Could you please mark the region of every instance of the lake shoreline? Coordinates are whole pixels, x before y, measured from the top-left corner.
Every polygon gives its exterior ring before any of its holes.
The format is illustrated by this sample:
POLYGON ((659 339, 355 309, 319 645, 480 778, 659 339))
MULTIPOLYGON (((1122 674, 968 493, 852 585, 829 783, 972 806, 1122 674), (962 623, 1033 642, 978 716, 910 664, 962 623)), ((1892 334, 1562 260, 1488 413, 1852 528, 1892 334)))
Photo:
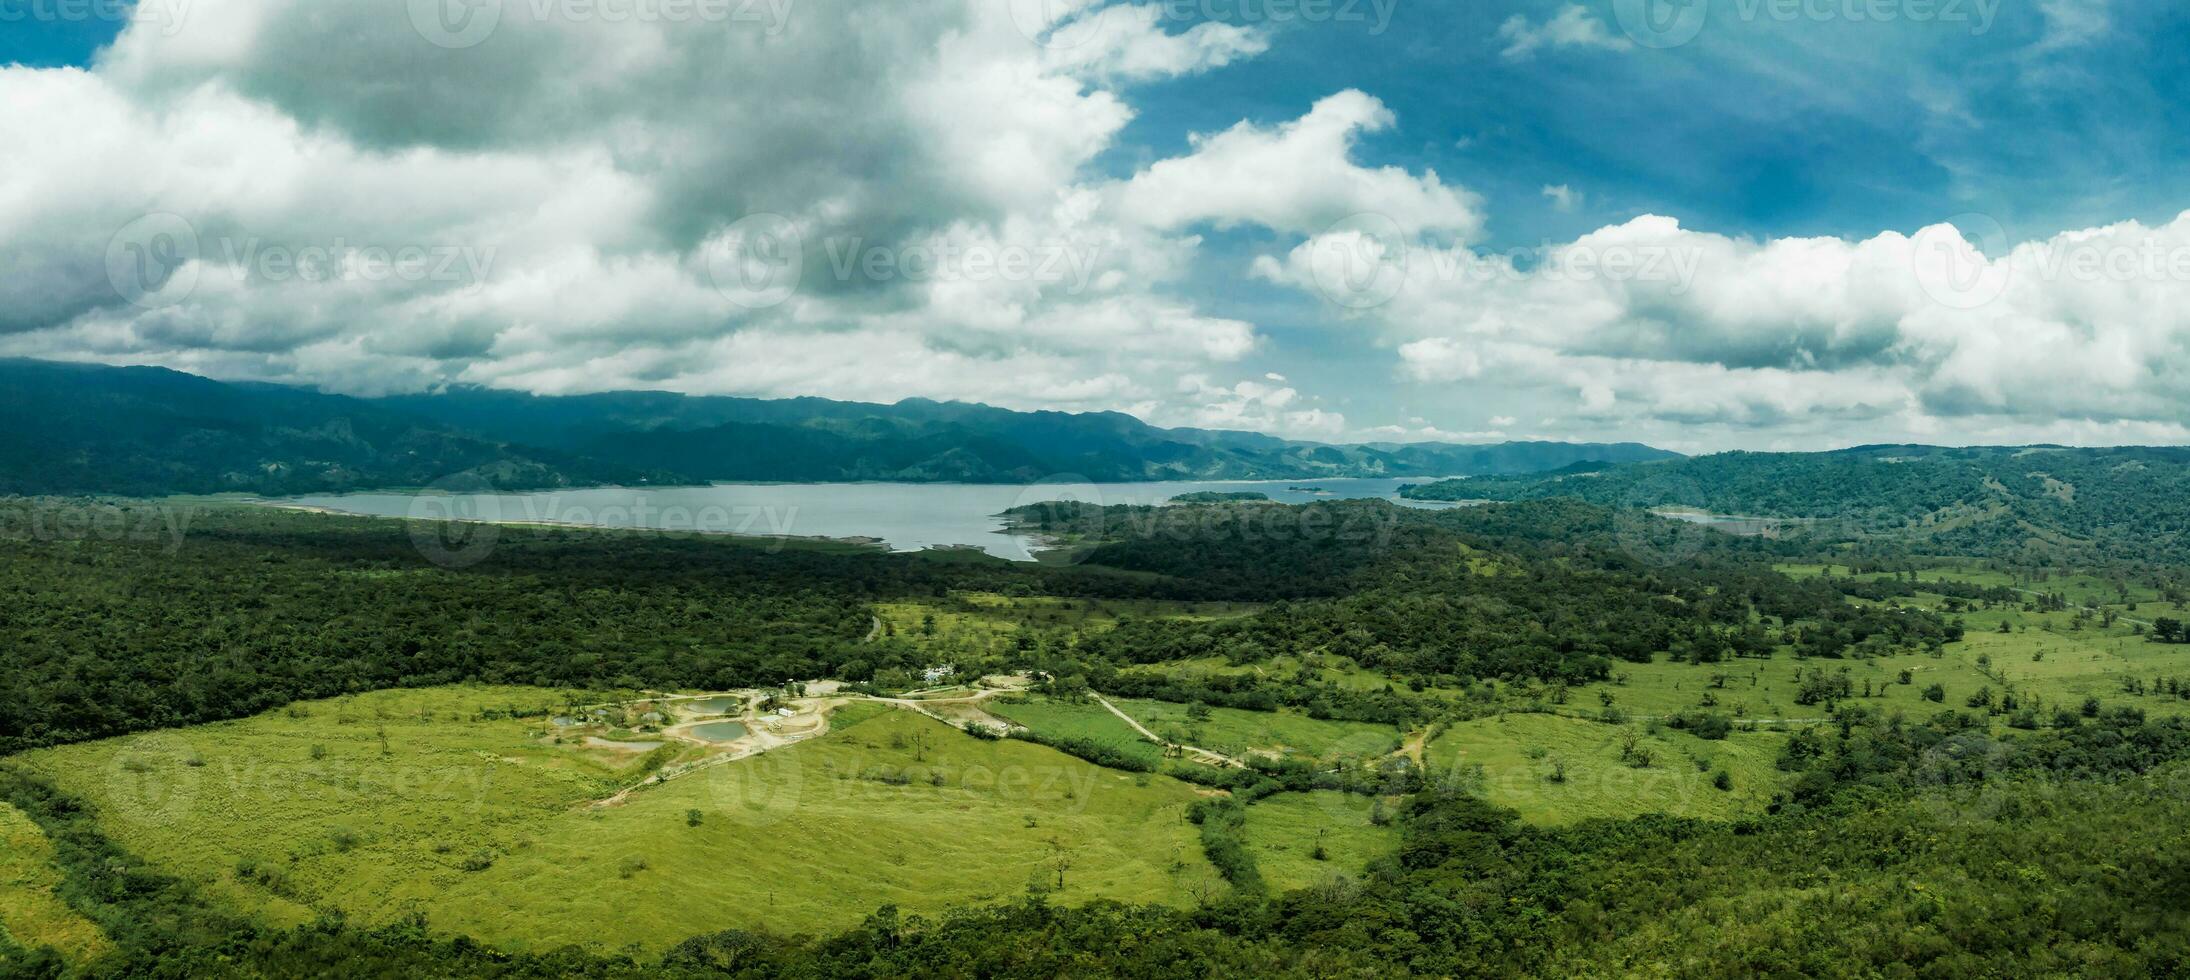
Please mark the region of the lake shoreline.
POLYGON ((302 511, 423 520, 461 520, 498 525, 642 530, 876 547, 895 553, 975 550, 1014 562, 1039 562, 1074 545, 1015 525, 1003 515, 1012 508, 1034 503, 1072 501, 1094 504, 1161 505, 1182 494, 1251 490, 1266 493, 1274 504, 1298 504, 1339 499, 1381 499, 1399 506, 1422 506, 1397 497, 1398 488, 1419 478, 1319 480, 1308 490, 1295 481, 1164 481, 1105 484, 784 483, 721 483, 684 487, 590 487, 507 493, 451 493, 437 490, 365 492, 251 499, 251 504, 302 511))

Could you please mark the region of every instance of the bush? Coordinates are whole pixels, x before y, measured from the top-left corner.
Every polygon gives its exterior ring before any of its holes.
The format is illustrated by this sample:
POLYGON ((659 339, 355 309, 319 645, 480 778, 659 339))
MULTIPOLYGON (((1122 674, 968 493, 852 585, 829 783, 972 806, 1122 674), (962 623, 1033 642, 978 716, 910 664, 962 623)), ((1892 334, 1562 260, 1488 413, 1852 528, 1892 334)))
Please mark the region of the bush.
POLYGON ((1686 730, 1698 737, 1710 740, 1724 740, 1733 728, 1732 720, 1726 716, 1701 712, 1675 716, 1669 723, 1673 728, 1686 730))

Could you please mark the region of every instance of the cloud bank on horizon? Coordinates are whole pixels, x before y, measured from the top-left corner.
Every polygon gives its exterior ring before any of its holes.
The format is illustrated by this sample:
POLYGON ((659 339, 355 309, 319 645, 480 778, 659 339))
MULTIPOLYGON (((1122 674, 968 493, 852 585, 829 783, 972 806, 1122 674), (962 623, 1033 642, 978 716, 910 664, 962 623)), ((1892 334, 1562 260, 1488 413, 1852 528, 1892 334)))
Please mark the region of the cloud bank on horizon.
MULTIPOLYGON (((2038 193, 1977 145, 2014 157, 2030 145, 2000 130, 2019 101, 2105 91, 2094 52, 2131 28, 2103 1, 2047 0, 2023 16, 1972 0, 1968 22, 1879 24, 1769 23, 1771 4, 1707 3, 1689 38, 1678 21, 1632 19, 1638 3, 1513 3, 1461 20, 1473 47, 1424 51, 1407 26, 1443 5, 1349 0, 1319 6, 1004 0, 883 5, 821 0, 496 0, 142 1, 89 63, 0 69, 0 144, 12 147, 0 194, 0 354, 144 364, 368 394, 472 383, 552 394, 640 387, 708 394, 966 399, 1025 409, 1126 410, 1157 424, 1249 428, 1314 439, 1634 438, 1678 449, 1811 448, 1863 442, 2190 442, 2190 213, 2168 211, 2165 192, 2091 195, 2079 216, 2119 208, 2104 219, 2013 234, 1994 215, 2025 216, 2038 193), (1917 224, 1818 234, 1858 216, 1815 199, 1736 202, 1707 186, 1653 196, 1545 151, 1514 175, 1456 173, 1488 140, 1508 149, 1572 138, 1549 109, 1525 120, 1439 99, 1505 72, 1613 79, 1649 58, 1654 78, 1711 67, 1765 78, 1835 58, 1856 29, 1914 31, 1935 52, 1984 17, 1983 71, 1902 92, 1931 125, 1901 148, 1935 160, 1949 190, 1917 224), (1437 94, 1338 58, 1286 59, 1334 38, 1436 73, 1437 94), (1802 45, 1813 61, 1766 58, 1771 43, 1802 45)), ((1705 136, 1698 159, 1753 161, 1760 151, 1705 136)), ((1632 141, 1680 127, 1642 105, 1632 141)), ((2085 156, 2130 153, 2120 132, 2085 156)))

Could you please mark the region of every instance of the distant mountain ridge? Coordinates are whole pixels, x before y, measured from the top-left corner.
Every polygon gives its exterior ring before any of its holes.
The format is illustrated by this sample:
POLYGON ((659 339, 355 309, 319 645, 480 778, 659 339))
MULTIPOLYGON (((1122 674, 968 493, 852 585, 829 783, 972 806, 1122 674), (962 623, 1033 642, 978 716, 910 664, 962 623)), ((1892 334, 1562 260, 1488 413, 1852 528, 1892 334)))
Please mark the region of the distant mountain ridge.
POLYGON ((1736 452, 1582 470, 1447 481, 1407 489, 1406 496, 1427 500, 1513 500, 1570 497, 1613 507, 1682 506, 1731 515, 1795 518, 1816 522, 1815 534, 1889 536, 1931 553, 2007 557, 2076 555, 2086 560, 2190 561, 2190 447, 2071 448, 2051 445, 1984 447, 1868 445, 1833 452, 1789 453, 1736 452))
POLYGON ((1676 454, 1633 443, 1376 444, 1338 445, 1291 441, 1259 433, 1155 427, 1124 413, 1021 412, 977 404, 908 399, 889 406, 806 397, 781 400, 643 392, 550 397, 464 386, 430 394, 361 399, 272 384, 221 382, 161 368, 121 368, 24 360, 0 360, 0 405, 12 418, 34 420, 0 433, 0 494, 101 493, 136 495, 238 491, 272 495, 418 486, 523 489, 582 485, 776 480, 1016 483, 1062 478, 1110 481, 1515 475, 1585 464, 1612 464, 1676 458, 1676 454))

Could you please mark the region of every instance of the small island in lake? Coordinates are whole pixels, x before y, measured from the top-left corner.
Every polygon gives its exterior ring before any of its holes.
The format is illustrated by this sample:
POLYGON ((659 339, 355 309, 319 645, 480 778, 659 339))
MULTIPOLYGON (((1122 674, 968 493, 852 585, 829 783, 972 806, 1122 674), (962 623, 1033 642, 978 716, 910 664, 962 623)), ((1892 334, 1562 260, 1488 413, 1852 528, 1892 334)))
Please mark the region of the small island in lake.
POLYGON ((1242 502, 1266 502, 1270 499, 1265 493, 1254 491, 1224 492, 1219 491, 1195 491, 1171 497, 1169 503, 1183 504, 1242 502))

